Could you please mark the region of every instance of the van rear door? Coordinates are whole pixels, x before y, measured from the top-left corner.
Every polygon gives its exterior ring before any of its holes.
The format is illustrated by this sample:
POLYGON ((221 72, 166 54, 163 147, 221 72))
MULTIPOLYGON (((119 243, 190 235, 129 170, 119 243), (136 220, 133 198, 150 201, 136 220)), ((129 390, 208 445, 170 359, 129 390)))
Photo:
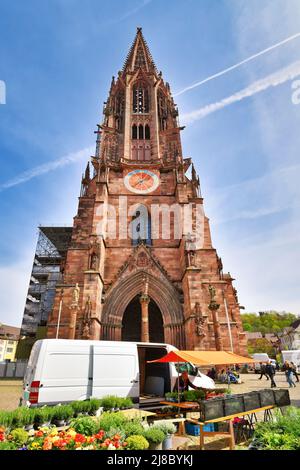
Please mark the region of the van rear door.
POLYGON ((119 345, 99 345, 94 346, 93 366, 93 373, 92 396, 101 398, 106 395, 115 395, 121 397, 131 397, 136 404, 139 400, 139 368, 137 350, 137 345, 120 341, 119 345))

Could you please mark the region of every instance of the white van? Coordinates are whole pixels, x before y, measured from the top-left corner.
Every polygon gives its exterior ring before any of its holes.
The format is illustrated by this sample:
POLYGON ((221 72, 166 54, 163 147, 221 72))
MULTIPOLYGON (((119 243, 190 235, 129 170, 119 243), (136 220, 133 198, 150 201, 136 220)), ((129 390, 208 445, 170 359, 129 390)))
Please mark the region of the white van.
MULTIPOLYGON (((37 340, 32 349, 24 379, 22 404, 32 406, 70 402, 76 400, 84 400, 91 397, 100 398, 107 395, 115 395, 121 397, 131 397, 134 403, 142 405, 160 401, 166 392, 172 391, 178 374, 175 365, 171 363, 150 363, 146 362, 162 357, 176 347, 166 344, 125 342, 117 341, 103 341, 56 339, 37 340)), ((201 374, 196 367, 191 364, 186 364, 183 366, 188 368, 190 381, 197 386, 211 389, 215 387, 214 381, 205 375, 201 374)))
POLYGON ((286 350, 281 352, 282 357, 282 361, 285 362, 285 361, 292 362, 296 365, 297 371, 300 372, 300 350, 286 350))

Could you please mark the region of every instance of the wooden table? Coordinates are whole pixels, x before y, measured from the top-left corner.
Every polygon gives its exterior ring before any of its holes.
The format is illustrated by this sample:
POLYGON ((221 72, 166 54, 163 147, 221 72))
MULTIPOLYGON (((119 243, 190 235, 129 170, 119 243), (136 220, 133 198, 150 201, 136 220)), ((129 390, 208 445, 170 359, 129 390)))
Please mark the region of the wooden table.
POLYGON ((264 411, 264 420, 270 419, 271 410, 275 408, 275 406, 268 406, 246 411, 227 416, 201 422, 193 418, 187 419, 187 421, 200 426, 200 450, 204 450, 204 437, 206 436, 223 435, 229 438, 229 446, 230 450, 234 450, 235 444, 233 424, 232 420, 237 417, 249 416, 249 421, 252 426, 253 422, 254 416, 257 422, 256 413, 264 411), (229 432, 213 432, 203 431, 205 424, 211 423, 228 422, 229 426, 229 432))

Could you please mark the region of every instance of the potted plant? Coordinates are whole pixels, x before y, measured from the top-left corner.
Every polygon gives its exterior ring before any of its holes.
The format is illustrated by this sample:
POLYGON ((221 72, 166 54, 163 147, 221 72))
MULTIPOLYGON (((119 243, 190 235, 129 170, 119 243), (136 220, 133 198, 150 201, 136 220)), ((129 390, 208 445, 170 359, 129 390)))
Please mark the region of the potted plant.
POLYGON ((176 427, 173 423, 166 420, 155 426, 159 429, 164 433, 165 437, 162 443, 162 449, 164 450, 168 450, 172 449, 173 437, 176 431, 176 427))
POLYGON ((74 411, 73 413, 73 408, 69 405, 63 405, 62 408, 63 414, 63 418, 65 422, 66 425, 68 425, 73 417, 74 411))
POLYGON ((51 419, 52 424, 53 424, 58 427, 61 427, 65 425, 65 415, 64 408, 62 405, 58 405, 53 408, 52 421, 51 419))
POLYGON ((82 413, 82 401, 75 401, 70 404, 71 408, 72 406, 73 412, 73 416, 76 417, 81 415, 82 413))
POLYGON ((159 428, 155 426, 152 426, 145 430, 144 435, 144 436, 149 443, 149 450, 161 450, 162 448, 162 442, 164 441, 165 437, 165 436, 164 432, 159 429, 159 428))
POLYGON ((33 416, 34 423, 34 427, 37 429, 40 427, 49 427, 50 425, 52 416, 53 408, 46 406, 45 407, 39 408, 34 409, 33 416))
POLYGON ((91 398, 90 401, 90 409, 89 414, 93 416, 100 416, 101 412, 103 409, 103 407, 101 407, 101 399, 93 398, 91 398))
POLYGON ((13 419, 13 413, 11 412, 4 411, 0 411, 0 428, 2 425, 5 429, 9 428, 7 429, 11 428, 13 419))

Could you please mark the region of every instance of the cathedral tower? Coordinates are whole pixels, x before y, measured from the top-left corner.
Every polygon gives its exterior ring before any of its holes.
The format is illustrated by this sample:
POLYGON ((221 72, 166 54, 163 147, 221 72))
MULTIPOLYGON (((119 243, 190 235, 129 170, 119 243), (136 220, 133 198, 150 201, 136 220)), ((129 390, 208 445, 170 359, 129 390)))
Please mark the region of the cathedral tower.
POLYGON ((102 125, 98 125, 96 151, 83 176, 77 214, 74 218, 72 236, 63 269, 63 281, 57 288, 53 311, 48 322, 48 337, 163 342, 172 344, 182 349, 225 349, 246 354, 246 342, 241 323, 239 304, 230 274, 224 274, 221 260, 212 245, 208 218, 204 214, 199 180, 191 159, 183 157, 180 134, 183 129, 178 123, 178 111, 171 94, 170 87, 156 68, 141 29, 139 29, 121 71, 112 79, 108 98, 104 105, 102 125), (191 177, 185 176, 189 168, 191 177))

